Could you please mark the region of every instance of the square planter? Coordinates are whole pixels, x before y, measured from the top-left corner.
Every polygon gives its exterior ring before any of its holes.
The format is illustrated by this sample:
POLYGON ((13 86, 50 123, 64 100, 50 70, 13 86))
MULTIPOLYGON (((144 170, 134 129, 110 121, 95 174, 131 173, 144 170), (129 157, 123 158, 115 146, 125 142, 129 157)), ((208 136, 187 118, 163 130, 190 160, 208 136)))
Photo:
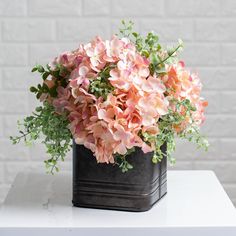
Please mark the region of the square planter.
MULTIPOLYGON (((91 151, 81 145, 74 144, 73 145, 73 199, 72 201, 74 206, 96 208, 132 211, 147 211, 159 200, 167 193, 167 161, 164 157, 161 162, 157 164, 152 164, 152 159, 153 153, 148 153, 144 154, 140 148, 136 148, 136 151, 127 156, 128 162, 133 165, 134 168, 123 174, 121 170, 117 165, 102 163, 98 164, 91 151)), ((163 145, 161 150, 166 151, 166 145, 163 145)))

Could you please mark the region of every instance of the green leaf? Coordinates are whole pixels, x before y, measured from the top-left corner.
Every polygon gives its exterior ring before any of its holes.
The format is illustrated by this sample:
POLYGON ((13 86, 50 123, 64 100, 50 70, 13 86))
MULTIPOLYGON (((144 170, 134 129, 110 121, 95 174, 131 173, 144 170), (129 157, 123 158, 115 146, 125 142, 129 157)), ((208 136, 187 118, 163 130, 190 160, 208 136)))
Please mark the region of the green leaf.
POLYGON ((155 67, 159 62, 157 55, 158 54, 153 53, 150 55, 151 59, 151 62, 155 67))
POLYGON ((44 72, 42 76, 43 80, 46 80, 49 75, 50 75, 50 72, 46 72, 48 71, 44 72))
POLYGON ((128 170, 133 169, 133 166, 129 163, 127 163, 127 169, 130 169, 128 170))
POLYGON ((158 163, 158 159, 157 158, 153 156, 152 161, 155 165, 156 164, 158 163))
POLYGON ((30 88, 30 92, 35 93, 39 90, 38 89, 32 86, 30 88))
POLYGON ((43 106, 37 107, 35 112, 30 116, 25 118, 22 125, 23 129, 19 131, 20 135, 15 137, 10 137, 13 144, 18 144, 22 139, 26 145, 31 145, 33 141, 39 139, 41 135, 45 138, 42 142, 45 146, 50 157, 49 159, 44 161, 48 173, 54 174, 52 173, 59 171, 58 164, 59 160, 63 161, 67 153, 71 147, 71 142, 72 136, 70 131, 68 128, 68 121, 65 114, 60 115, 56 114, 53 106, 45 102, 43 106))
POLYGON ((149 57, 149 52, 147 50, 143 50, 141 53, 142 55, 143 56, 147 58, 149 57))
POLYGON ((43 108, 41 107, 36 107, 35 111, 36 109, 36 112, 41 112, 43 108))
POLYGON ((178 39, 179 46, 180 44, 183 48, 183 44, 184 44, 182 40, 183 39, 178 39))
POLYGON ((37 67, 33 67, 31 71, 32 72, 34 72, 38 70, 37 67))
POLYGON ((39 73, 43 73, 45 71, 42 65, 37 65, 33 67, 31 71, 32 72, 38 71, 39 73))
POLYGON ((41 97, 42 93, 40 92, 38 92, 36 96, 37 100, 38 99, 41 97))

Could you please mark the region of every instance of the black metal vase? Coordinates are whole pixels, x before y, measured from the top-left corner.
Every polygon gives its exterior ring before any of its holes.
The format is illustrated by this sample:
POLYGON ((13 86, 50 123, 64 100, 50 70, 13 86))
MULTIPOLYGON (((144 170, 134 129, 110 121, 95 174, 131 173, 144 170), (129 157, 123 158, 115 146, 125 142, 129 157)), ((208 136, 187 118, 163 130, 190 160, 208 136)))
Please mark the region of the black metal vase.
MULTIPOLYGON (((100 163, 98 164, 91 151, 81 145, 73 144, 73 198, 72 202, 74 206, 83 207, 107 209, 142 212, 148 210, 167 193, 167 161, 164 157, 161 162, 153 165, 152 160, 153 153, 148 153, 144 154, 141 149, 136 148, 136 151, 129 155, 127 159, 133 166, 134 168, 125 173, 122 173, 121 169, 116 165, 100 163)), ((166 152, 166 145, 163 145, 162 150, 166 152)))

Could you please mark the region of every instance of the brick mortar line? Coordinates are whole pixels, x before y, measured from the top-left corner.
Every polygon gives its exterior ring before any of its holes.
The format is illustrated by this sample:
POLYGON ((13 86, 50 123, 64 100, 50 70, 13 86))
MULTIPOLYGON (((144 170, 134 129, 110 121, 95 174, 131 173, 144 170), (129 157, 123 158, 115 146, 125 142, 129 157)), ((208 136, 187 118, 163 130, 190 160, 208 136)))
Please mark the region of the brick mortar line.
POLYGON ((81 16, 84 17, 85 17, 84 13, 85 9, 85 4, 84 0, 79 1, 81 2, 81 16))
POLYGON ((29 1, 31 0, 26 0, 26 17, 29 17, 29 1))
POLYGON ((2 42, 3 38, 3 23, 4 22, 0 21, 0 44, 2 42))
POLYGON ((165 19, 176 20, 174 19, 183 20, 193 19, 202 20, 223 20, 221 19, 230 20, 235 20, 236 16, 232 14, 233 15, 219 15, 221 14, 215 15, 203 16, 197 15, 179 16, 175 15, 171 15, 167 13, 165 13, 161 15, 149 14, 151 15, 142 15, 122 14, 118 15, 114 13, 110 12, 109 14, 103 15, 98 14, 97 16, 96 14, 90 15, 85 15, 83 10, 81 14, 66 15, 62 14, 55 15, 41 14, 31 14, 21 15, 15 16, 17 15, 2 15, 1 14, 0 19, 22 19, 32 18, 35 19, 40 19, 45 18, 43 19, 48 19, 52 18, 53 19, 57 18, 59 19, 62 17, 66 19, 70 19, 81 18, 90 19, 91 17, 100 18, 104 18, 111 17, 111 19, 120 19, 124 18, 134 20, 139 19, 141 18, 145 20, 165 19))
POLYGON ((119 15, 121 16, 111 14, 103 15, 74 15, 70 16, 66 15, 45 15, 41 14, 43 15, 35 15, 9 16, 0 16, 0 20, 5 19, 31 19, 29 18, 36 19, 43 19, 47 20, 48 19, 52 19, 61 20, 62 16, 65 20, 86 19, 91 19, 91 17, 101 19, 105 19, 110 18, 116 20, 121 20, 124 18, 133 20, 137 20, 141 19, 146 20, 174 20, 191 20, 195 19, 200 20, 213 20, 233 20, 231 21, 236 20, 236 16, 223 16, 219 15, 211 16, 186 16, 156 15, 149 15, 151 16, 145 15, 119 15))

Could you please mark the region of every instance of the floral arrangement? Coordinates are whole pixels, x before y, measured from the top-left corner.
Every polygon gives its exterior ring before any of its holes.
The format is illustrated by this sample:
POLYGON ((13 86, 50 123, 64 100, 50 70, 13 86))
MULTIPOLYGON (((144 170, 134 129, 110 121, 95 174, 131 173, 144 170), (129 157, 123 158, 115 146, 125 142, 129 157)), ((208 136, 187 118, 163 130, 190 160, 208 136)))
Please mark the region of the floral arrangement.
POLYGON ((133 31, 133 22, 123 22, 119 34, 115 35, 109 40, 104 40, 97 36, 89 43, 80 45, 76 50, 62 53, 46 66, 36 65, 31 71, 40 73, 43 81, 35 87, 31 87, 30 91, 36 94, 36 98, 42 102, 42 106, 36 108, 32 115, 25 118, 23 123, 18 124, 24 128, 20 132, 20 136, 11 137, 13 143, 17 143, 22 139, 28 144, 37 139, 42 138, 50 157, 45 163, 50 172, 58 171, 58 161, 63 160, 70 149, 72 137, 77 144, 83 145, 92 151, 98 163, 113 163, 118 165, 124 172, 132 168, 126 157, 137 148, 141 148, 144 153, 153 152, 152 163, 156 163, 166 156, 173 164, 174 160, 171 155, 175 148, 175 136, 193 141, 200 147, 207 148, 208 144, 205 138, 200 135, 199 128, 205 119, 204 112, 207 102, 200 97, 202 86, 198 75, 186 69, 183 61, 178 61, 177 54, 183 47, 181 40, 176 47, 165 48, 160 45, 158 37, 155 33, 151 32, 145 37, 133 31), (162 153, 161 146, 165 143, 167 144, 167 153, 162 153))

